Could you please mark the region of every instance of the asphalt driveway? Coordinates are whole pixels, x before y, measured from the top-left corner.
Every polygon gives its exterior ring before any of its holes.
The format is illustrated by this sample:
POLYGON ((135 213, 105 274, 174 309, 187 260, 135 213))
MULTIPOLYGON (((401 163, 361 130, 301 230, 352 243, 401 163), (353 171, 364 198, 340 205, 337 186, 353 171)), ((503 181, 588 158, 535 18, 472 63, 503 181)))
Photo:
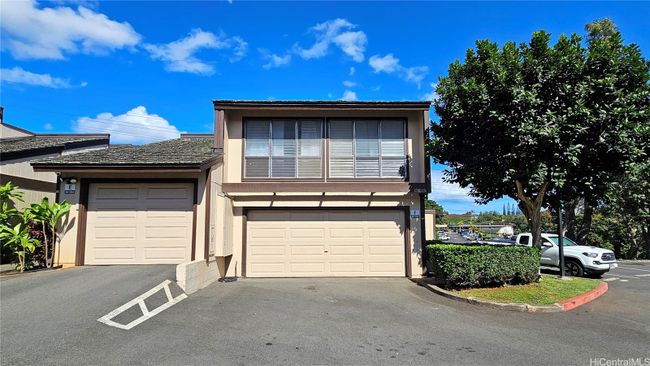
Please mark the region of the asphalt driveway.
POLYGON ((498 364, 502 365, 559 364, 589 365, 592 358, 627 359, 631 357, 650 357, 647 346, 650 342, 650 277, 636 277, 635 282, 610 281, 610 291, 597 301, 569 313, 543 314, 523 314, 478 307, 442 298, 405 279, 244 279, 231 283, 215 283, 127 332, 95 321, 102 315, 173 275, 172 269, 150 267, 137 274, 141 267, 88 267, 44 275, 38 284, 17 278, 0 282, 2 309, 2 365, 39 363, 70 364, 420 364, 498 364), (70 289, 81 282, 89 284, 83 289, 70 289), (139 281, 143 274, 149 276, 149 281, 139 281))

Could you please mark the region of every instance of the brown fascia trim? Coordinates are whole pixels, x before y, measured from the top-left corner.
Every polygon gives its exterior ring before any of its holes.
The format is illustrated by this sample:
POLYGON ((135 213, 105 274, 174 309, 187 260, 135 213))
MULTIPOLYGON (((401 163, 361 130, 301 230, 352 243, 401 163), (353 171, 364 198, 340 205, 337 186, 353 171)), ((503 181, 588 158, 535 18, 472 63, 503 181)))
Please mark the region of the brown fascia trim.
POLYGON ((224 109, 222 110, 233 109, 295 109, 299 110, 340 109, 379 110, 429 110, 431 102, 417 101, 369 101, 365 102, 351 101, 267 101, 245 100, 212 100, 215 110, 224 109))
POLYGON ((89 172, 95 170, 100 172, 119 171, 129 171, 140 170, 149 172, 163 170, 170 171, 177 171, 200 172, 222 161, 223 157, 221 155, 200 163, 192 164, 164 164, 160 163, 148 164, 60 164, 44 162, 37 162, 31 163, 34 171, 43 172, 59 172, 63 171, 68 172, 89 172))
POLYGON ((59 145, 11 152, 0 153, 0 159, 4 161, 8 160, 12 160, 43 155, 47 155, 55 153, 60 153, 66 150, 95 146, 108 145, 109 143, 109 138, 103 139, 90 140, 86 141, 70 142, 59 145))
POLYGON ((335 192, 400 192, 407 193, 424 184, 420 183, 394 182, 338 182, 334 183, 312 182, 274 182, 270 183, 253 182, 249 183, 223 183, 223 191, 227 193, 253 193, 276 192, 308 192, 312 193, 335 192))
POLYGON ((62 172, 70 174, 81 173, 109 173, 132 172, 161 173, 171 172, 180 173, 199 173, 203 170, 198 166, 194 167, 150 167, 136 166, 132 167, 94 166, 73 167, 69 166, 33 166, 33 170, 36 172, 62 172))

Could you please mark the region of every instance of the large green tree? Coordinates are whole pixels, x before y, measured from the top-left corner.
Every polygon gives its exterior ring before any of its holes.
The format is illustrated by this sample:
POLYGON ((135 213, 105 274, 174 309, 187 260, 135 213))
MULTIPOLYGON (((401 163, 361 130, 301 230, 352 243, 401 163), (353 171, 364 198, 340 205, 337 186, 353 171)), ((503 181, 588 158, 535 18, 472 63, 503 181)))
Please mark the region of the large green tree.
POLYGON ((505 196, 514 198, 527 219, 537 246, 540 242, 543 207, 557 207, 558 202, 582 198, 592 206, 604 198, 610 184, 625 174, 628 162, 638 159, 644 143, 640 137, 639 127, 648 123, 649 109, 648 64, 635 44, 624 45, 620 34, 608 19, 588 25, 586 43, 579 35, 561 36, 554 45, 550 45, 550 34, 543 31, 535 32, 530 42, 518 45, 509 41, 501 47, 488 40, 477 41, 475 49, 468 49, 464 62, 457 61, 450 65, 448 75, 440 78, 436 91, 435 110, 441 121, 432 124, 433 139, 428 145, 428 152, 438 162, 448 164, 445 179, 467 187, 480 204, 505 196))

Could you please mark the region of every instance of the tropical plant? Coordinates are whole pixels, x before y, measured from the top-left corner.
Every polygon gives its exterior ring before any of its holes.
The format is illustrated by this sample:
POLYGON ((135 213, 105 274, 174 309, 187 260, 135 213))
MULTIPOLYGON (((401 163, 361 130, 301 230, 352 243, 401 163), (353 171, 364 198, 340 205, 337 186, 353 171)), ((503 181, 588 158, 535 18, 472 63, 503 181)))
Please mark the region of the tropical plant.
POLYGON ((31 237, 29 234, 29 228, 27 222, 29 222, 32 218, 30 213, 23 213, 21 222, 12 227, 4 224, 0 226, 0 237, 2 240, 2 246, 8 248, 17 255, 19 261, 18 268, 23 273, 28 265, 27 261, 28 255, 34 252, 37 247, 41 245, 40 241, 31 237))
POLYGON ((15 208, 15 201, 22 201, 23 193, 17 190, 18 186, 14 185, 12 182, 8 182, 5 184, 0 186, 0 224, 8 224, 15 218, 20 214, 15 208))
POLYGON ((43 238, 44 259, 43 264, 47 269, 54 262, 49 259, 54 257, 54 251, 56 240, 56 228, 61 218, 69 212, 70 208, 70 204, 65 201, 60 204, 56 203, 50 205, 47 197, 44 197, 41 202, 32 204, 27 211, 31 213, 33 221, 37 222, 39 224, 43 238), (50 232, 51 236, 48 236, 48 232, 50 232))

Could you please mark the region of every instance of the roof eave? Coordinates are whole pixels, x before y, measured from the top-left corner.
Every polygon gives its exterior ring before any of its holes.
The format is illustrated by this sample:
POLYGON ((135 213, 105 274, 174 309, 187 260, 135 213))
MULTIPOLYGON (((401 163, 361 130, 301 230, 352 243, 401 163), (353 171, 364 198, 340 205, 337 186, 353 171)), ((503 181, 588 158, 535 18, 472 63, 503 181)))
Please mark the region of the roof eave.
POLYGON ((383 101, 369 102, 347 101, 248 101, 226 100, 213 100, 214 109, 232 110, 241 109, 284 110, 282 109, 299 110, 429 110, 431 103, 424 101, 416 101, 394 102, 383 101))

